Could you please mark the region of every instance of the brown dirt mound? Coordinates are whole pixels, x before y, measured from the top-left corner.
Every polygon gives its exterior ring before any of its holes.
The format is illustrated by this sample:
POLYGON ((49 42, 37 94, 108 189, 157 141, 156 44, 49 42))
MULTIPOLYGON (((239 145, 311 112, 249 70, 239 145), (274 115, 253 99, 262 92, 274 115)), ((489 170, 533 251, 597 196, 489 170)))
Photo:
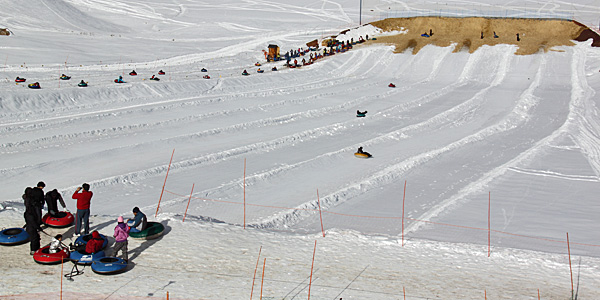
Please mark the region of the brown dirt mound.
MULTIPOLYGON (((471 54, 483 45, 513 44, 519 47, 515 53, 521 55, 534 54, 541 50, 548 51, 557 46, 574 46, 573 40, 580 38, 585 29, 594 32, 584 26, 571 21, 562 20, 510 19, 474 17, 466 18, 423 17, 416 17, 412 18, 399 18, 387 19, 370 23, 372 25, 381 29, 386 32, 404 30, 408 33, 389 36, 380 36, 374 42, 396 45, 395 53, 403 52, 410 47, 414 55, 426 45, 430 44, 445 47, 455 44, 454 53, 466 48, 471 54), (430 30, 434 33, 431 37, 422 37, 421 34, 425 33, 429 34, 430 30), (498 37, 494 39, 494 31, 498 37), (519 33, 519 42, 516 38, 519 33)), ((597 41, 600 43, 600 36, 597 41)))

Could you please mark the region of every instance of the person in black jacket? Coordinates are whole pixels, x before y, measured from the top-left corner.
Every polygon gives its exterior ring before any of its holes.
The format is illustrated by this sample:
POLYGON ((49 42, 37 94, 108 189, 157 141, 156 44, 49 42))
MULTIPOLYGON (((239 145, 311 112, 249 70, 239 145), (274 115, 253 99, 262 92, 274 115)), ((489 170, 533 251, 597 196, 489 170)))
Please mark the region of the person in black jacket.
POLYGON ((51 216, 55 217, 57 216, 59 211, 57 201, 59 201, 64 210, 67 210, 66 207, 65 203, 61 195, 56 189, 52 190, 45 194, 45 199, 48 211, 49 212, 51 216))
POLYGON ((27 233, 28 233, 30 241, 30 254, 33 255, 40 247, 40 237, 38 231, 40 230, 41 220, 38 220, 38 215, 37 208, 34 204, 32 198, 34 188, 27 187, 22 197, 24 201, 25 207, 25 211, 24 216, 26 224, 25 227, 27 233))
POLYGON ((42 210, 44 206, 45 200, 45 196, 43 190, 44 186, 45 188, 45 183, 42 181, 40 181, 35 188, 33 188, 31 195, 31 199, 32 203, 34 206, 37 218, 37 221, 41 226, 42 222, 42 210))

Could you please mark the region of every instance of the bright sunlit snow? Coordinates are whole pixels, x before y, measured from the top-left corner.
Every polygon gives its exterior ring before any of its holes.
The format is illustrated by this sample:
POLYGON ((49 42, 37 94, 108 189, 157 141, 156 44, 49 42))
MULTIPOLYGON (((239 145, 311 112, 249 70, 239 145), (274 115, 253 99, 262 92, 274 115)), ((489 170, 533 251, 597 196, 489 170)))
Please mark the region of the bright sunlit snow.
MULTIPOLYGON (((9 28, 11 36, 0 36, 0 227, 23 227, 23 190, 41 181, 61 192, 71 212, 77 210, 71 193, 85 181, 93 190, 91 227, 111 237, 118 215, 129 217, 134 206, 168 227, 162 238, 149 241, 129 240, 131 263, 127 273, 104 277, 86 269, 84 274, 62 284, 65 299, 148 297, 181 299, 260 299, 263 267, 262 297, 266 299, 305 299, 309 294, 312 299, 404 299, 432 299, 538 299, 538 289, 542 299, 567 299, 571 297, 570 249, 575 288, 580 299, 600 299, 600 123, 597 92, 600 88, 600 48, 590 48, 591 41, 526 56, 515 55, 515 45, 484 46, 473 53, 453 51, 454 47, 427 46, 416 54, 393 52, 393 47, 369 42, 295 70, 284 66, 284 61, 266 63, 262 50, 277 43, 282 54, 349 29, 342 39, 387 34, 370 25, 359 27, 359 1, 181 1, 30 0, 25 2, 0 0, 0 28, 9 28), (361 146, 374 157, 359 160, 353 154, 361 146), (491 254, 488 258, 488 207, 490 211, 491 254), (40 82, 41 90, 26 88, 32 82, 40 82), (356 110, 369 111, 364 118, 356 118, 356 110), (15 84, 16 76, 27 78, 27 83, 15 84), (87 88, 76 87, 81 79, 89 83, 87 88), (58 80, 62 73, 73 77, 68 81, 58 80), (121 75, 126 83, 112 82, 121 75), (310 288, 312 257, 316 245, 310 288), (161 81, 147 80, 155 74, 161 81)), ((429 2, 364 0, 361 20, 363 24, 399 13, 518 12, 524 17, 542 14, 568 15, 598 30, 600 11, 595 1, 579 0, 575 3, 530 1, 525 5, 508 5, 496 0, 429 2)), ((37 265, 29 254, 29 244, 0 248, 0 297, 58 299, 61 285, 61 267, 37 265)), ((69 242, 75 229, 45 229, 48 234, 64 233, 69 242)), ((42 245, 51 239, 42 233, 42 245)))

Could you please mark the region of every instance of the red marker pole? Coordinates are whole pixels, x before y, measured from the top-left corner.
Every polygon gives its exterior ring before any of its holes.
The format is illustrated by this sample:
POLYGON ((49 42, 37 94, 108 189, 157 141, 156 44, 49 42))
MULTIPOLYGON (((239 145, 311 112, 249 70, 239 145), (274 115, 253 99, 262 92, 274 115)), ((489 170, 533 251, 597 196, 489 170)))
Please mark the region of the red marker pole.
POLYGON ((244 160, 244 164, 243 181, 243 198, 244 206, 243 208, 244 212, 243 227, 245 230, 246 218, 246 185, 245 181, 246 175, 246 157, 244 160))
POLYGON ((315 244, 314 246, 312 262, 311 266, 311 270, 309 284, 308 296, 308 300, 310 300, 310 296, 312 280, 313 271, 314 265, 314 261, 316 250, 317 241, 315 239, 315 244))
POLYGON ((259 254, 257 260, 254 274, 252 283, 251 294, 250 300, 252 300, 254 284, 255 283, 255 279, 258 266, 261 252, 262 248, 262 245, 259 250, 259 254))
POLYGON ((489 192, 488 207, 488 257, 490 257, 491 247, 491 192, 489 192))
POLYGON ((404 219, 405 203, 406 185, 407 183, 405 179, 404 191, 403 196, 402 213, 402 248, 404 245, 404 219))
POLYGON ((322 217, 320 202, 319 193, 317 188, 317 190, 318 202, 320 218, 322 233, 323 237, 325 237, 323 224, 322 217))
POLYGON ((158 202, 157 209, 155 214, 155 218, 156 218, 159 210, 160 205, 160 201, 161 202, 165 187, 168 175, 172 161, 175 149, 173 149, 172 155, 169 163, 167 172, 166 174, 164 183, 162 189, 161 194, 159 200, 159 204, 158 202))
POLYGON ((186 221, 185 220, 185 216, 186 217, 189 206, 193 192, 195 184, 193 184, 192 190, 190 194, 190 196, 188 200, 188 202, 184 215, 182 222, 186 221))
POLYGON ((572 299, 573 297, 574 289, 573 278, 573 274, 571 260, 570 250, 570 246, 568 232, 567 233, 567 243, 568 247, 569 263, 571 279, 571 283, 572 299))

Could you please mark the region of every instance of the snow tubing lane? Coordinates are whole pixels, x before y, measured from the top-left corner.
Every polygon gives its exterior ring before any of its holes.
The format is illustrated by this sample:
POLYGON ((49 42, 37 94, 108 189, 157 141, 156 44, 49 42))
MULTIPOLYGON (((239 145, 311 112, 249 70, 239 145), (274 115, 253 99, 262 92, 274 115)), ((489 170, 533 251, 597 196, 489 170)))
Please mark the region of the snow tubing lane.
POLYGON ((105 257, 105 253, 102 249, 101 251, 91 254, 84 253, 77 251, 71 252, 69 258, 75 263, 79 265, 89 265, 93 263, 93 261, 98 260, 101 258, 105 257))
MULTIPOLYGON (((87 234, 89 235, 84 235, 80 236, 75 240, 74 245, 78 246, 81 245, 87 244, 88 241, 92 239, 92 234, 87 234)), ((102 234, 100 234, 100 236, 104 241, 102 245, 102 249, 103 249, 107 246, 108 242, 108 240, 106 236, 102 234)))
POLYGON ((22 228, 8 228, 0 231, 0 244, 3 245, 10 246, 22 244, 29 241, 29 236, 27 232, 22 228))
POLYGON ((158 238, 163 233, 165 228, 164 227, 161 223, 155 222, 149 222, 147 223, 147 227, 146 229, 139 232, 130 232, 129 235, 131 238, 138 239, 144 239, 148 240, 158 238))
POLYGON ((371 158, 372 156, 372 155, 366 152, 362 152, 364 153, 354 153, 355 156, 359 158, 371 158))
POLYGON ((59 264, 65 261, 69 261, 70 252, 66 247, 60 251, 56 253, 50 253, 49 250, 50 246, 49 245, 39 249, 34 253, 33 258, 36 263, 41 264, 50 265, 55 264, 59 264))
POLYGON ((60 228, 68 227, 74 224, 74 216, 69 212, 68 212, 61 211, 56 214, 58 215, 54 217, 47 213, 43 216, 42 221, 45 224, 51 227, 60 228))
POLYGON ((99 259, 92 262, 91 267, 94 272, 98 274, 107 275, 117 274, 123 272, 127 267, 127 262, 120 258, 114 257, 104 257, 99 259))

